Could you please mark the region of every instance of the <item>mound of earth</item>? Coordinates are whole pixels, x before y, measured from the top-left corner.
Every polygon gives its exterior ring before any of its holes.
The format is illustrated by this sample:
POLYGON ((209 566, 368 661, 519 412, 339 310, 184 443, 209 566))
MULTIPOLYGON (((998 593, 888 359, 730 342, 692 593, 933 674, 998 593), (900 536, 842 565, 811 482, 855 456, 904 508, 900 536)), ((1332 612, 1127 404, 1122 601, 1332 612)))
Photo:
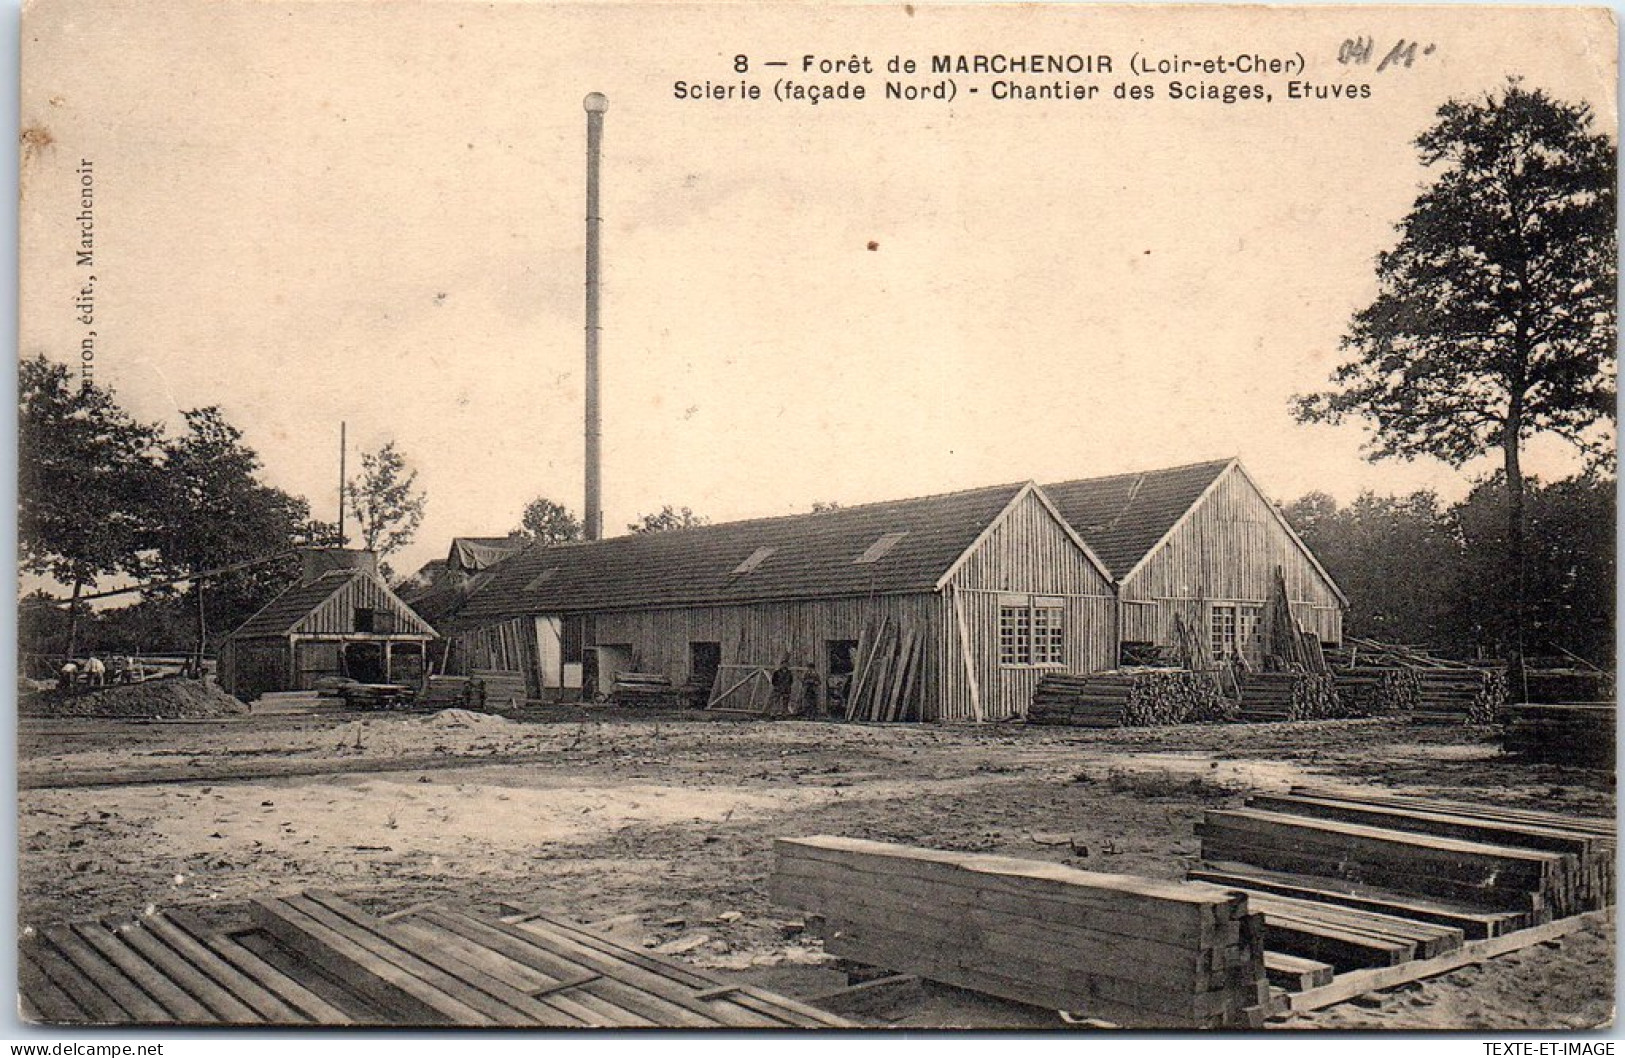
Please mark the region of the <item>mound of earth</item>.
POLYGON ((153 718, 173 719, 218 717, 247 713, 248 707, 212 683, 197 680, 170 678, 90 690, 45 692, 22 701, 19 708, 28 715, 59 717, 153 718))

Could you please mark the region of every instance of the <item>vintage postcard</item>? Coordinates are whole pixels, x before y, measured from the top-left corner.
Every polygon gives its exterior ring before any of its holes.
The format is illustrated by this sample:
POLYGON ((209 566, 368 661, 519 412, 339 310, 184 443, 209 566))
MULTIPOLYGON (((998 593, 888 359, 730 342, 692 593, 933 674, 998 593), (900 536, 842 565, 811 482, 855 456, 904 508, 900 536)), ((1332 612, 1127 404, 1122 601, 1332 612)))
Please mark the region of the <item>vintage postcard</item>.
POLYGON ((62 1037, 89 1026, 851 1030, 1598 1031, 1614 1020, 1617 25, 1606 7, 604 3, 312 0, 38 0, 22 16, 17 1034, 62 1037))

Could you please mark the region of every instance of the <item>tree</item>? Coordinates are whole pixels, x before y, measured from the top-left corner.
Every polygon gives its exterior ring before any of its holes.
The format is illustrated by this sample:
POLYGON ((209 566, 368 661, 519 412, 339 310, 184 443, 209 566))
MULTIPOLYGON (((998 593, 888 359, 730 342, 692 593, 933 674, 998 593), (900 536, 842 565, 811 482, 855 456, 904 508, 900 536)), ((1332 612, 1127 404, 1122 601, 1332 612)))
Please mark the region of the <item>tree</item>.
POLYGON ((545 497, 538 497, 525 506, 519 531, 534 541, 550 545, 576 542, 583 539, 583 527, 581 521, 565 507, 545 497))
POLYGON ((695 513, 686 506, 678 509, 666 504, 657 514, 640 514, 637 521, 628 524, 628 530, 633 533, 649 533, 691 528, 709 524, 709 519, 695 513))
MULTIPOLYGON (((133 420, 115 401, 113 393, 86 381, 76 382, 66 367, 40 356, 22 362, 19 374, 19 563, 26 572, 48 575, 71 588, 73 601, 101 577, 121 572, 139 575, 144 570, 155 518, 154 499, 158 481, 151 455, 157 430, 133 420)), ((64 644, 70 654, 76 649, 79 606, 73 603, 64 644)))
POLYGON ((362 474, 346 485, 347 499, 358 520, 363 546, 383 559, 411 543, 424 515, 426 495, 416 488, 417 472, 409 468, 391 440, 375 453, 362 454, 362 474))
POLYGON ((812 503, 810 509, 812 513, 826 513, 842 509, 842 505, 836 501, 825 501, 819 500, 812 503))
POLYGON ((1341 345, 1356 356, 1333 374, 1334 390, 1298 399, 1299 421, 1337 422, 1356 413, 1375 423, 1370 458, 1433 456, 1457 467, 1499 450, 1505 477, 1508 579, 1512 587, 1513 633, 1508 654, 1515 673, 1521 668, 1525 599, 1525 519, 1521 447, 1534 433, 1549 432, 1571 441, 1594 463, 1608 462, 1615 393, 1615 147, 1605 136, 1593 133, 1590 107, 1559 101, 1513 82, 1476 100, 1451 100, 1437 111, 1437 122, 1416 140, 1423 165, 1439 173, 1398 226, 1399 245, 1377 257, 1378 298, 1356 315, 1341 345))
POLYGON ((211 628, 227 632, 284 588, 297 575, 298 561, 292 552, 321 532, 320 523, 312 523, 307 501, 259 481, 260 458, 217 406, 182 412, 187 431, 162 442, 163 528, 158 537, 159 566, 172 577, 201 573, 236 563, 276 556, 278 560, 203 581, 196 580, 185 590, 196 616, 197 649, 200 654, 207 648, 211 628))
POLYGON ((1453 605, 1452 588, 1460 552, 1451 521, 1432 492, 1420 491, 1405 497, 1382 497, 1367 491, 1344 509, 1324 493, 1311 493, 1282 510, 1288 520, 1350 599, 1345 628, 1348 634, 1390 642, 1455 647, 1456 643, 1442 640, 1453 605))

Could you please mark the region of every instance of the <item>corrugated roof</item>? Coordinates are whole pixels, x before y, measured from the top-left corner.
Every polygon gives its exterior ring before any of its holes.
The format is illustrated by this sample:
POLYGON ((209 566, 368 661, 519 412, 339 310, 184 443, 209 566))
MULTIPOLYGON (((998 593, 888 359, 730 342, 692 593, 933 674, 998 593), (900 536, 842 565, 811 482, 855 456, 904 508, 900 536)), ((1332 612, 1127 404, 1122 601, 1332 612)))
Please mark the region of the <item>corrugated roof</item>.
POLYGON ((1164 469, 1071 481, 1041 486, 1060 512, 1117 579, 1123 578, 1167 533, 1235 459, 1226 459, 1164 469))
POLYGON ((467 627, 526 613, 556 613, 651 606, 696 605, 934 590, 937 581, 1022 490, 1025 484, 1008 484, 936 496, 872 504, 810 514, 727 523, 666 532, 629 535, 592 543, 533 547, 492 569, 489 583, 478 588, 453 619, 456 626, 467 627), (857 562, 883 535, 904 533, 877 562, 857 562), (773 550, 748 572, 734 571, 764 547, 773 550))

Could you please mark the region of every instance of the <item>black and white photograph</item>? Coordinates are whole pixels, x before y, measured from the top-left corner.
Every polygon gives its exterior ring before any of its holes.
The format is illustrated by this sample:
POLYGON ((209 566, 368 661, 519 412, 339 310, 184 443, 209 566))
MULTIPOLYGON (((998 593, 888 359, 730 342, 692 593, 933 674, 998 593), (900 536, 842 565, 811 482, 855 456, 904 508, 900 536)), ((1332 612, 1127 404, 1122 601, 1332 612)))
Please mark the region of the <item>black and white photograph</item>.
POLYGON ((1107 1043, 1147 1031, 1270 1040, 1308 1031, 1608 1040, 1615 1017, 1618 25, 1612 7, 522 2, 451 0, 37 0, 20 13, 15 1011, 3 1035, 34 1041, 275 1038, 332 1042, 346 1030, 739 1033, 826 1037, 1001 1033, 1107 1043))

